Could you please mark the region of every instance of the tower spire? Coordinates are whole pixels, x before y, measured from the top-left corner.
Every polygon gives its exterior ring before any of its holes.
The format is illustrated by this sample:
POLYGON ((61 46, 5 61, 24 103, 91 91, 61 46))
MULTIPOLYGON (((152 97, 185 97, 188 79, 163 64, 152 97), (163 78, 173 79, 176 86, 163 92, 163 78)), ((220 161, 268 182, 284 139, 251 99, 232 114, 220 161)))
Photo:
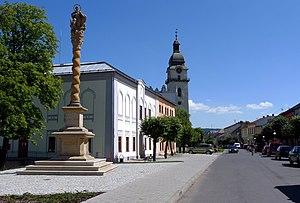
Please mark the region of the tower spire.
POLYGON ((175 36, 175 40, 173 44, 173 53, 179 53, 180 52, 179 48, 180 44, 178 40, 178 30, 176 27, 175 36))

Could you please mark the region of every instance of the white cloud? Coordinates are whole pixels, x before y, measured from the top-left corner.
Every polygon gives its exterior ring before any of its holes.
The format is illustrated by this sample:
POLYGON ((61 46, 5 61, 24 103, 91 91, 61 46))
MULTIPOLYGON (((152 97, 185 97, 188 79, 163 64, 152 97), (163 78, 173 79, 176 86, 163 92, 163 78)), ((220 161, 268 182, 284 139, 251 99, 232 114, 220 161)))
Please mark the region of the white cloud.
POLYGON ((211 107, 202 103, 195 103, 191 100, 189 100, 189 107, 191 111, 205 111, 209 113, 222 114, 226 113, 235 114, 239 114, 243 112, 239 110, 242 108, 233 105, 225 106, 211 107))
POLYGON ((189 106, 190 110, 197 110, 195 111, 200 110, 209 110, 210 107, 202 103, 195 103, 191 100, 189 100, 189 106))
POLYGON ((262 102, 258 104, 250 104, 246 105, 247 108, 254 109, 254 110, 261 109, 266 109, 274 106, 273 105, 273 104, 269 102, 262 102))
POLYGON ((240 114, 243 112, 239 110, 242 108, 232 105, 228 105, 230 106, 219 106, 214 108, 210 108, 207 112, 211 113, 220 114, 228 113, 233 114, 240 114))

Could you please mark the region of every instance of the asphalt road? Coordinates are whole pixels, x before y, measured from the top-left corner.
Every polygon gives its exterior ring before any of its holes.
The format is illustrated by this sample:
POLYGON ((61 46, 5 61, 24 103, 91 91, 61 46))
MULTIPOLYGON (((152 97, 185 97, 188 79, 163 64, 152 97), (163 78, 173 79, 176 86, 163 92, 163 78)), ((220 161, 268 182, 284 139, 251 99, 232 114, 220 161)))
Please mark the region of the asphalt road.
POLYGON ((300 202, 300 166, 298 165, 290 166, 287 159, 280 160, 276 160, 272 157, 261 156, 260 153, 256 153, 253 157, 250 152, 242 149, 238 154, 232 154, 224 153, 207 169, 199 179, 188 191, 178 203, 262 203, 271 203, 300 202))

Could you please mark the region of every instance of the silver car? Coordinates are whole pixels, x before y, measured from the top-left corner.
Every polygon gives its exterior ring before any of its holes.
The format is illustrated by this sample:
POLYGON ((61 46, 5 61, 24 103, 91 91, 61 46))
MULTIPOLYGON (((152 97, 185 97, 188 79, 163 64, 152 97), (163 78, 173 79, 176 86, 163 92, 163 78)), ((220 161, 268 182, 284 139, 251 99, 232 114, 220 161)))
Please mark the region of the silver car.
POLYGON ((293 148, 289 153, 289 159, 290 165, 293 165, 294 161, 295 162, 299 164, 300 164, 300 146, 294 146, 293 148))

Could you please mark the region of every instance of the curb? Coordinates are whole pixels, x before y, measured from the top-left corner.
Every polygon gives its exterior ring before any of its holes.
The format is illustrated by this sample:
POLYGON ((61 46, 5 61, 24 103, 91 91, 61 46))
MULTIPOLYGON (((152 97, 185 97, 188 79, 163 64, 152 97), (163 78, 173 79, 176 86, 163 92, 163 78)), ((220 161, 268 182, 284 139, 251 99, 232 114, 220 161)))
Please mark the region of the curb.
POLYGON ((167 202, 168 203, 174 203, 179 201, 182 197, 197 181, 209 167, 212 163, 218 159, 222 153, 220 153, 216 158, 208 163, 207 163, 206 167, 203 168, 203 170, 198 171, 195 175, 190 178, 182 187, 181 189, 175 192, 172 196, 167 202))

